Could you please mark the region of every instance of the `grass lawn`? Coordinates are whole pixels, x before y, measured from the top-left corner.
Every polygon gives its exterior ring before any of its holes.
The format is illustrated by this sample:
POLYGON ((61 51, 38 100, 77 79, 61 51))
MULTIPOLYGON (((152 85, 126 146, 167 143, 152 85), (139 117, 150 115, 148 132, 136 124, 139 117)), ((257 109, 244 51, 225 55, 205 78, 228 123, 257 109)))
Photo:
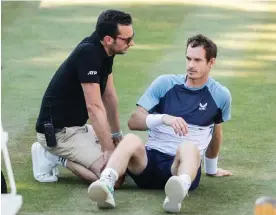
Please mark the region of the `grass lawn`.
MULTIPOLYGON (((69 214, 164 214, 161 205, 164 198, 164 191, 138 190, 130 180, 115 195, 117 206, 115 210, 101 211, 88 199, 87 192, 88 184, 79 179, 66 170, 61 170, 62 176, 58 183, 44 184, 36 182, 32 176, 30 149, 35 139, 35 124, 42 96, 50 79, 58 67, 81 39, 93 31, 97 17, 103 9, 116 8, 130 12, 133 16, 136 35, 135 45, 126 56, 117 56, 114 67, 115 83, 119 97, 122 129, 127 133, 127 119, 135 107, 135 103, 151 81, 159 75, 167 73, 185 73, 185 45, 188 37, 200 32, 207 35, 217 43, 219 51, 216 65, 211 75, 230 89, 233 99, 232 120, 224 125, 224 141, 219 162, 220 166, 233 171, 234 176, 226 178, 210 178, 203 175, 200 187, 185 199, 182 214, 193 215, 252 215, 254 201, 261 195, 276 195, 276 69, 276 14, 274 1, 255 1, 261 11, 248 7, 241 9, 234 7, 193 4, 158 4, 154 5, 136 4, 84 4, 44 6, 39 1, 27 2, 2 2, 2 86, 1 90, 2 120, 4 127, 9 133, 9 149, 19 193, 24 196, 24 203, 20 214, 69 214)), ((135 132, 146 138, 146 132, 135 132)))

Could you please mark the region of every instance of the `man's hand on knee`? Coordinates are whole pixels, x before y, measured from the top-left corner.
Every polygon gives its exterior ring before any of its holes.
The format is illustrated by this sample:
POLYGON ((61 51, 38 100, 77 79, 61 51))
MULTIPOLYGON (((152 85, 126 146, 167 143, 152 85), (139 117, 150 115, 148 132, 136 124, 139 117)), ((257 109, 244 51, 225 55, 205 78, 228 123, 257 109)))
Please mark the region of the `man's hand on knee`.
POLYGON ((101 174, 101 173, 104 169, 106 165, 107 161, 105 159, 103 154, 101 157, 97 159, 89 169, 95 174, 96 174, 99 179, 101 174))
POLYGON ((105 167, 113 152, 113 150, 105 150, 103 153, 103 163, 104 167, 105 167))

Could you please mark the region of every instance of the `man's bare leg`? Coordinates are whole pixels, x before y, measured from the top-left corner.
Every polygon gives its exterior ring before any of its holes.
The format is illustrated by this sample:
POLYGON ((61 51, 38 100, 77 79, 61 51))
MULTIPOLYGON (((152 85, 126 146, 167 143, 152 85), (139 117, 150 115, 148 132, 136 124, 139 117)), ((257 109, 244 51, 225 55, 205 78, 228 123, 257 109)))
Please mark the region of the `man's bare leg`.
POLYGON ((88 190, 88 194, 91 200, 98 203, 98 207, 103 208, 115 208, 115 203, 113 195, 114 189, 114 185, 119 176, 124 174, 127 168, 133 173, 136 174, 143 172, 147 165, 147 156, 145 147, 143 143, 139 137, 132 134, 127 134, 116 148, 110 158, 104 170, 101 175, 101 178, 97 181, 91 184, 88 190))
POLYGON ((200 154, 198 148, 192 143, 188 142, 183 144, 178 148, 176 156, 171 168, 171 171, 173 175, 166 184, 165 189, 166 197, 163 204, 164 211, 176 213, 180 212, 182 202, 188 192, 192 182, 195 178, 197 174, 200 163, 200 154))
POLYGON ((71 162, 73 161, 68 160, 66 166, 69 170, 70 170, 76 175, 90 182, 93 182, 99 179, 99 177, 90 170, 83 166, 77 163, 71 162))
POLYGON ((199 151, 195 145, 196 144, 191 143, 190 141, 179 146, 175 159, 172 165, 171 171, 173 175, 177 175, 179 176, 183 174, 184 174, 188 175, 191 179, 192 182, 195 178, 197 174, 198 169, 200 165, 200 155, 199 151))
POLYGON ((68 159, 55 155, 48 151, 46 151, 45 155, 47 159, 51 161, 56 164, 61 165, 66 168, 67 168, 73 172, 73 173, 82 178, 90 182, 92 182, 98 180, 100 176, 100 168, 103 167, 103 162, 100 158, 96 161, 94 163, 89 169, 82 165, 78 163, 72 161, 68 159))
POLYGON ((107 164, 105 169, 110 168, 111 168, 117 172, 119 176, 120 176, 125 173, 126 169, 128 168, 132 173, 137 174, 141 173, 145 168, 147 164, 147 159, 146 150, 144 145, 141 139, 137 136, 132 134, 127 134, 117 147, 110 158, 107 164))
POLYGON ((54 182, 58 180, 57 175, 52 171, 57 167, 55 166, 60 165, 70 170, 74 173, 82 178, 86 179, 87 181, 92 182, 96 180, 100 177, 100 170, 94 173, 93 169, 89 169, 75 162, 71 161, 67 159, 53 154, 45 149, 40 143, 37 142, 32 145, 32 153, 33 171, 35 179, 39 181, 40 182, 54 182))

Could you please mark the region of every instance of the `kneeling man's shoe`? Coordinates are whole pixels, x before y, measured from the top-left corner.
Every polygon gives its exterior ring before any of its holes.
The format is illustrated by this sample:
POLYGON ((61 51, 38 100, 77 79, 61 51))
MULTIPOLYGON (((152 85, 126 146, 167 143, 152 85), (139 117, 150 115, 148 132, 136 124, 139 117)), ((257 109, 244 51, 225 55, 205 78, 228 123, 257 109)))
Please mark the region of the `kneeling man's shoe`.
POLYGON ((48 159, 47 158, 45 155, 46 154, 46 150, 42 147, 40 143, 36 142, 32 144, 32 157, 33 171, 33 175, 36 180, 40 182, 54 182, 58 181, 58 175, 59 173, 57 168, 57 164, 54 163, 48 159))

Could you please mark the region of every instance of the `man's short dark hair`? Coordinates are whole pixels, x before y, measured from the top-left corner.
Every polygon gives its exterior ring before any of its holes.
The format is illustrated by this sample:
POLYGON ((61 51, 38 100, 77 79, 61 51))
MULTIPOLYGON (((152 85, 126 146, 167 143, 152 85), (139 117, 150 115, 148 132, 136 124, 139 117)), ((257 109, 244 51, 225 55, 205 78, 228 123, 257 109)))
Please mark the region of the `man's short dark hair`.
POLYGON ((207 37, 201 34, 197 34, 197 35, 190 37, 187 41, 187 47, 186 47, 187 49, 190 44, 192 48, 196 47, 201 46, 205 49, 206 53, 206 58, 207 62, 209 62, 211 58, 216 58, 217 54, 217 47, 215 43, 207 37))
POLYGON ((118 28, 118 24, 125 25, 127 26, 132 24, 132 18, 130 14, 117 10, 107 10, 103 12, 102 12, 98 18, 96 26, 96 31, 101 40, 106 36, 110 36, 114 38, 119 34, 118 28))

